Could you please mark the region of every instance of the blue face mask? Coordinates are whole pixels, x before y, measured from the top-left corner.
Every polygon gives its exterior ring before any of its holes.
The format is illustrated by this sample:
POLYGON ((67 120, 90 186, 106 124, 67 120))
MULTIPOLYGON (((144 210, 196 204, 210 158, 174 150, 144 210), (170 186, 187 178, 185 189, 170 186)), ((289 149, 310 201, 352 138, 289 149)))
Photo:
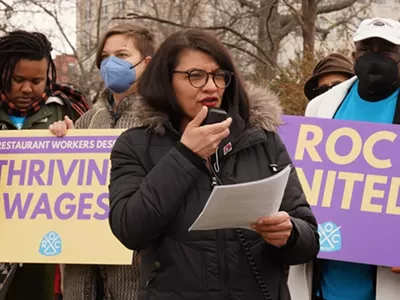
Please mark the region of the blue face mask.
POLYGON ((143 61, 141 59, 137 64, 133 65, 129 62, 125 60, 118 58, 114 56, 110 56, 101 62, 100 71, 106 87, 113 93, 122 93, 128 90, 133 83, 137 80, 135 67, 143 61))

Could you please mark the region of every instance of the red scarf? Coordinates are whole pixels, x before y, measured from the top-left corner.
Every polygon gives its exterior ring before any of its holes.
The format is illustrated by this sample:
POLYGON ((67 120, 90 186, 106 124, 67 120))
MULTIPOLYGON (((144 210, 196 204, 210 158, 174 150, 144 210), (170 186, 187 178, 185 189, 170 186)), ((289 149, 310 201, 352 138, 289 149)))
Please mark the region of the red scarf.
POLYGON ((40 110, 45 104, 48 98, 52 96, 60 98, 64 103, 66 107, 67 113, 69 112, 73 114, 68 116, 79 118, 82 114, 90 109, 90 107, 84 95, 78 91, 71 88, 67 86, 56 84, 52 84, 54 85, 49 85, 39 101, 33 102, 28 108, 24 109, 19 108, 7 98, 5 94, 1 92, 1 105, 4 110, 10 115, 23 117, 30 116, 34 114, 40 110))

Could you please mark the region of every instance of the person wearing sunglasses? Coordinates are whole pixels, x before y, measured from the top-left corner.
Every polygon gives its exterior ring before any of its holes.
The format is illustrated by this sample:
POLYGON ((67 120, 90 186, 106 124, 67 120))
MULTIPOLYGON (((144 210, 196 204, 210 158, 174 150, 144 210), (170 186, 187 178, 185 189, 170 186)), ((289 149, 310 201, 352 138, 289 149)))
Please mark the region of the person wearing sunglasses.
POLYGON ((313 71, 312 77, 308 79, 304 86, 304 92, 309 101, 331 89, 333 87, 349 79, 354 76, 353 65, 350 59, 339 53, 332 53, 320 61, 315 67, 313 71))

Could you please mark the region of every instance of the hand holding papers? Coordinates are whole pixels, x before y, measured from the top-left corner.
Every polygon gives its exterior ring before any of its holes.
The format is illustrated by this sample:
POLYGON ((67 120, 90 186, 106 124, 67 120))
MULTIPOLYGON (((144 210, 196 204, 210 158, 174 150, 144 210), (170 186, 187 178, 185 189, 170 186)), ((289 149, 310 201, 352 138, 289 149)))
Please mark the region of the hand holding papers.
POLYGON ((256 223, 251 225, 251 228, 261 235, 266 242, 276 247, 281 247, 286 245, 292 233, 293 225, 289 214, 285 211, 280 211, 275 214, 269 217, 264 217, 259 219, 256 223))
POLYGON ((288 166, 278 173, 268 178, 252 182, 230 185, 216 186, 212 192, 203 210, 188 231, 201 230, 210 230, 228 228, 243 228, 250 229, 250 225, 255 222, 261 217, 268 217, 278 212, 290 174, 291 166, 288 166))

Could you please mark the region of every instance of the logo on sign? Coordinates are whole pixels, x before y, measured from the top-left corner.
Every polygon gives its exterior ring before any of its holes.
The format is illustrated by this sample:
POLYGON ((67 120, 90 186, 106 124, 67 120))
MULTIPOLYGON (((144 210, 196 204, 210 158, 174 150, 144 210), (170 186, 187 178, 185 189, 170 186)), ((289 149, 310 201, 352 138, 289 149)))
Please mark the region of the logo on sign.
POLYGON ((51 231, 45 235, 41 241, 39 251, 39 253, 45 256, 55 256, 61 253, 62 249, 62 244, 61 237, 55 232, 51 231))
POLYGON ((320 237, 320 251, 323 252, 335 252, 341 250, 342 243, 341 230, 340 232, 341 226, 338 226, 332 222, 326 222, 318 225, 318 230, 320 237))

